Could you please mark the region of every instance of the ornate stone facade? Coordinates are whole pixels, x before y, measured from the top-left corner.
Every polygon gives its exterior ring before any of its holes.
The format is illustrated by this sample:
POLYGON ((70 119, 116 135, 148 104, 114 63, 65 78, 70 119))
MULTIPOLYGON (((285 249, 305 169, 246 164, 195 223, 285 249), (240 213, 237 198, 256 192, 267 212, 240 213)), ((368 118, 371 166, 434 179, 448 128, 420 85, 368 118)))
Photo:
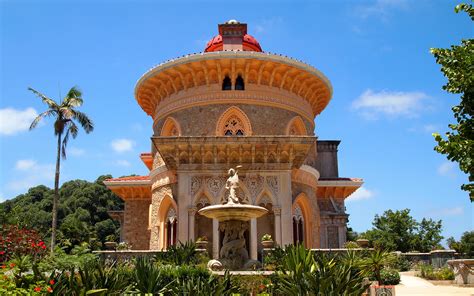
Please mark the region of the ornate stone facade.
MULTIPOLYGON (((223 238, 218 221, 201 216, 197 211, 205 206, 222 203, 227 195, 225 185, 228 168, 239 165, 240 184, 235 196, 242 202, 265 207, 269 212, 261 218, 253 219, 242 230, 241 236, 249 242, 248 251, 250 259, 257 259, 261 250, 260 239, 264 233, 271 234, 276 244, 283 246, 295 243, 302 243, 311 248, 343 247, 348 216, 343 201, 362 185, 362 179, 340 178, 338 174, 337 149, 340 141, 320 141, 314 135, 314 119, 328 104, 332 94, 332 87, 328 79, 315 68, 290 58, 262 52, 260 46, 246 44, 250 37, 245 37, 240 45, 234 39, 231 46, 225 36, 213 40, 205 53, 190 55, 165 62, 147 72, 137 83, 134 96, 145 112, 153 118, 152 152, 140 155, 150 172, 148 176, 109 179, 104 183, 126 202, 123 214, 114 213, 122 222, 122 239, 130 243, 134 249, 165 249, 178 241, 194 240, 205 235, 209 242, 209 254, 218 259, 223 238)), ((232 27, 246 36, 246 24, 232 23, 232 27)), ((226 31, 231 24, 219 24, 220 30, 226 31)))

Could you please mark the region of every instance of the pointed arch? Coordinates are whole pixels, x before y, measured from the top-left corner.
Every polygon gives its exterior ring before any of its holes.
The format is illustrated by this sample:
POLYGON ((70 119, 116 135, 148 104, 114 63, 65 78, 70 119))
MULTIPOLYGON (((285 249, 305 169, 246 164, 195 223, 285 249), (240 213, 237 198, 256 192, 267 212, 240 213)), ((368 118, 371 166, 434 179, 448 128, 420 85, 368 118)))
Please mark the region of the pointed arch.
POLYGON ((176 243, 177 234, 178 212, 178 208, 175 200, 168 195, 165 195, 161 201, 158 210, 158 223, 160 231, 160 245, 162 249, 165 249, 172 244, 176 243))
POLYGON ((160 136, 181 136, 181 129, 179 123, 172 117, 167 117, 167 118, 164 123, 161 132, 160 136))
POLYGON ((304 243, 305 247, 310 248, 312 243, 312 228, 313 222, 312 209, 310 201, 307 195, 303 192, 296 197, 293 203, 292 208, 293 234, 294 242, 304 243))
POLYGON ((287 125, 285 133, 287 134, 285 135, 308 135, 307 129, 306 128, 304 122, 300 116, 296 116, 291 119, 287 125))
POLYGON ((206 205, 206 204, 210 205, 214 204, 212 196, 205 190, 201 189, 198 193, 196 193, 193 200, 192 205, 197 208, 200 208, 206 205))
POLYGON ((264 187, 262 191, 261 191, 255 199, 255 205, 258 205, 262 203, 266 204, 268 203, 273 205, 277 205, 277 203, 273 195, 269 189, 265 186, 264 187))
POLYGON ((233 106, 223 112, 219 119, 217 123, 216 130, 216 136, 224 136, 226 135, 231 136, 248 136, 252 135, 252 130, 249 118, 247 116, 240 108, 233 106))

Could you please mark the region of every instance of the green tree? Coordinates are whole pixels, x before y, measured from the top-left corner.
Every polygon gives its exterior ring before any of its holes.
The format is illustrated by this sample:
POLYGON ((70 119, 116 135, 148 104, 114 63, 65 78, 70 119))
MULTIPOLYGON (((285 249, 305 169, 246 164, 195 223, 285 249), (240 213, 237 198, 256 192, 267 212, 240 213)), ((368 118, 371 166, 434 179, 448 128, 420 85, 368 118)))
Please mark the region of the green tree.
POLYGON ((418 227, 418 231, 415 238, 412 248, 419 251, 424 252, 428 252, 436 248, 437 249, 441 248, 440 243, 443 238, 441 234, 442 226, 442 220, 436 221, 431 219, 427 219, 423 218, 421 222, 419 223, 418 227))
POLYGON ((83 104, 82 93, 78 88, 72 87, 63 99, 59 103, 32 88, 27 88, 40 98, 48 106, 47 110, 39 114, 31 123, 30 130, 34 129, 41 120, 46 117, 54 117, 54 133, 57 138, 57 144, 56 167, 55 174, 54 193, 52 207, 51 248, 52 253, 54 250, 56 239, 58 202, 59 198, 59 188, 60 166, 61 156, 66 159, 66 147, 70 136, 76 139, 79 129, 75 122, 76 120, 82 127, 86 133, 93 131, 93 124, 86 114, 75 109, 79 107, 83 104))
POLYGON ((374 246, 390 250, 396 250, 404 252, 410 251, 415 237, 415 233, 417 226, 416 220, 410 216, 410 209, 403 209, 405 210, 395 211, 389 210, 384 212, 383 216, 375 215, 373 223, 374 228, 361 235, 361 236, 366 238, 373 242, 374 246))
POLYGON ((448 246, 452 249, 456 250, 459 253, 469 258, 474 258, 474 231, 467 231, 469 232, 464 232, 460 240, 461 241, 457 241, 452 237, 448 238, 447 240, 448 246))
MULTIPOLYGON (((447 49, 437 48, 431 48, 431 52, 436 59, 436 62, 441 65, 441 70, 449 81, 442 88, 450 93, 456 94, 460 94, 460 103, 451 108, 457 123, 448 125, 451 131, 446 132, 446 139, 442 137, 439 133, 434 133, 433 135, 438 144, 434 149, 438 152, 446 155, 449 160, 458 162, 460 169, 468 175, 469 182, 460 187, 469 193, 471 201, 474 201, 474 120, 474 39, 466 39, 461 41, 461 45, 454 45, 447 49)), ((472 4, 461 4, 455 7, 455 12, 464 11, 468 13, 472 20, 474 20, 474 10, 472 4)))
MULTIPOLYGON (((105 175, 92 182, 81 180, 73 180, 63 183, 59 190, 57 236, 57 244, 70 248, 82 242, 87 242, 94 249, 99 248, 101 242, 105 242, 105 237, 111 234, 120 235, 119 223, 111 219, 107 212, 111 210, 123 210, 123 201, 103 184, 103 180, 111 178, 111 175, 105 175)), ((0 224, 8 224, 36 230, 42 235, 43 239, 49 242, 51 223, 51 214, 54 191, 44 185, 29 188, 27 193, 19 195, 13 199, 0 203, 0 224)))
POLYGON ((430 219, 423 219, 418 223, 410 214, 410 209, 408 209, 394 211, 390 210, 385 211, 382 216, 376 215, 373 222, 373 229, 367 231, 358 237, 369 239, 375 247, 388 250, 406 252, 414 250, 421 251, 429 251, 438 246, 442 238, 441 234, 442 226, 442 220, 434 221, 430 219))

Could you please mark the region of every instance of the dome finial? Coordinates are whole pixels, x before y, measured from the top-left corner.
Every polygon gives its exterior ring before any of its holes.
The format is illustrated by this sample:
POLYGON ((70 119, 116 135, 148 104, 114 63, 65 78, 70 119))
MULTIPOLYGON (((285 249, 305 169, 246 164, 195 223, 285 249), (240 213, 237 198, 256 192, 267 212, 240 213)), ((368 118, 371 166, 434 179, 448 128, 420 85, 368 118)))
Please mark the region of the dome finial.
POLYGON ((240 22, 234 19, 232 19, 228 21, 224 24, 240 24, 240 22))

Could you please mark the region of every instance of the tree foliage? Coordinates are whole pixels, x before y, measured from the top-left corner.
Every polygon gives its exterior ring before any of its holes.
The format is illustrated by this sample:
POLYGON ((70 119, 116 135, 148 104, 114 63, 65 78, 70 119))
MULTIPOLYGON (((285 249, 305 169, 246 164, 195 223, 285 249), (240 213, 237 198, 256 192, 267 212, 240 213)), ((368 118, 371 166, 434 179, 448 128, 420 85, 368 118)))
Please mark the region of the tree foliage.
MULTIPOLYGON (((432 48, 431 51, 435 58, 437 63, 441 65, 441 70, 448 81, 442 88, 450 93, 456 94, 460 94, 460 103, 452 107, 452 110, 457 123, 448 125, 451 131, 446 132, 446 139, 436 132, 433 135, 438 144, 435 148, 436 151, 447 156, 448 160, 458 162, 460 168, 464 173, 468 174, 469 182, 460 187, 469 193, 471 201, 474 201, 474 117, 474 39, 466 39, 461 41, 461 45, 454 45, 447 49, 437 48, 432 48)), ((456 12, 463 11, 467 12, 473 21, 474 19, 474 10, 471 4, 461 4, 455 7, 456 12)))
POLYGON ((439 243, 444 238, 441 236, 442 224, 441 220, 437 221, 423 218, 421 222, 416 221, 410 214, 410 209, 408 209, 394 211, 390 210, 385 211, 382 216, 376 215, 373 222, 373 229, 367 231, 359 236, 371 241, 374 246, 384 249, 404 252, 415 251, 427 252, 439 247, 439 243))
POLYGON ((448 246, 452 249, 456 250, 459 253, 469 258, 474 258, 474 231, 467 231, 469 232, 464 232, 460 240, 461 241, 457 241, 452 237, 448 238, 447 240, 448 246))
MULTIPOLYGON (((119 224, 110 218, 106 211, 113 210, 119 210, 123 208, 123 201, 103 185, 103 180, 111 177, 111 175, 100 176, 94 183, 82 180, 74 180, 64 183, 59 190, 58 217, 58 239, 59 243, 70 248, 83 242, 87 242, 97 249, 109 234, 119 235, 119 224)), ((52 202, 55 191, 45 186, 41 185, 29 189, 27 193, 19 195, 15 198, 4 202, 0 204, 0 224, 18 225, 19 227, 36 229, 47 240, 50 233, 52 202)))

